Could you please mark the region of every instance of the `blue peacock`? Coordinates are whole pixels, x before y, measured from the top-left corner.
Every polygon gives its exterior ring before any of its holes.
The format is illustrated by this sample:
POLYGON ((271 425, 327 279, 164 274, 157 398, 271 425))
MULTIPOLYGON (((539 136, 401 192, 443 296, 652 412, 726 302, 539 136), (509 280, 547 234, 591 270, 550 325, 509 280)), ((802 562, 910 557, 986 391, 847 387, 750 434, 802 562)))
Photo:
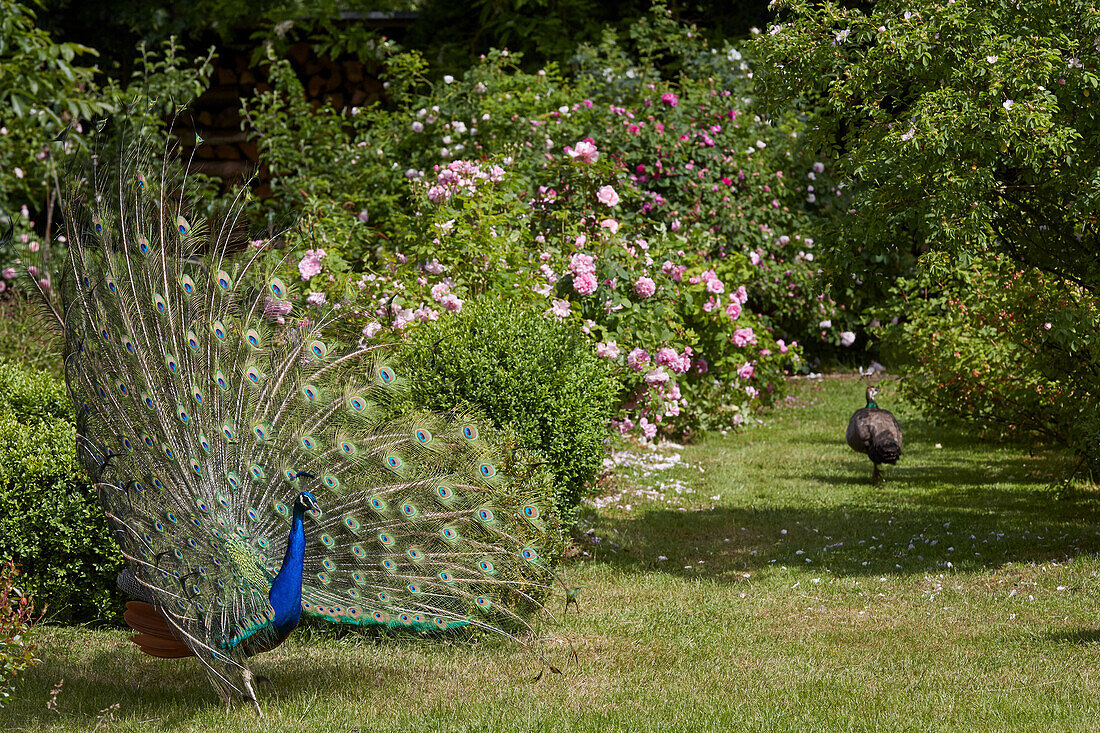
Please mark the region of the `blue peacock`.
POLYGON ((206 668, 224 700, 256 700, 248 658, 281 644, 305 616, 336 623, 417 630, 486 629, 538 648, 532 615, 549 615, 541 604, 556 581, 549 562, 551 510, 499 469, 501 458, 473 419, 412 411, 394 416, 393 402, 406 382, 389 346, 344 336, 341 310, 275 323, 264 314, 286 312, 294 287, 262 268, 270 240, 251 248, 243 233, 244 188, 223 216, 206 221, 189 204, 187 166, 173 160, 170 147, 153 149, 141 129, 117 131, 118 153, 87 156, 58 178, 67 242, 50 255, 66 259, 49 301, 64 329, 65 376, 77 414, 78 449, 126 562, 118 584, 134 598, 124 614, 142 651, 161 658, 193 656, 206 668))

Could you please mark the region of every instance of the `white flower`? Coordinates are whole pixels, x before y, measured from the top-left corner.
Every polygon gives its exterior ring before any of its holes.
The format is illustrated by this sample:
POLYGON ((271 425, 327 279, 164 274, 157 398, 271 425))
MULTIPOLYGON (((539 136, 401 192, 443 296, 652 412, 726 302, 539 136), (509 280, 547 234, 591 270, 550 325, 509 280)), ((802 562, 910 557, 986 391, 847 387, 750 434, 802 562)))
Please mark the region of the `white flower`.
POLYGON ((449 84, 453 83, 454 79, 454 77, 450 75, 446 75, 442 78, 445 84, 449 84))
POLYGON ((1005 110, 1010 110, 1014 105, 1014 101, 1012 100, 1006 100, 1002 105, 1005 110))
POLYGON ((758 139, 755 144, 758 149, 763 149, 766 147, 766 143, 763 141, 758 139))
POLYGON ((845 41, 850 34, 850 29, 845 29, 840 31, 835 34, 835 42, 838 43, 845 41))
POLYGON ((819 323, 819 327, 822 329, 826 329, 831 328, 832 325, 831 320, 824 320, 819 323))
POLYGON ((1075 57, 1068 60, 1068 68, 1082 68, 1082 63, 1079 59, 1075 57))
POLYGON ((990 55, 986 57, 986 61, 990 64, 992 64, 996 63, 999 59, 999 57, 995 55, 990 55))
POLYGON ((854 333, 850 331, 845 331, 840 334, 840 339, 841 345, 845 347, 849 347, 853 345, 856 339, 856 337, 854 333))
POLYGON ((905 133, 901 136, 902 141, 907 141, 913 138, 915 132, 915 128, 910 128, 910 130, 905 133))

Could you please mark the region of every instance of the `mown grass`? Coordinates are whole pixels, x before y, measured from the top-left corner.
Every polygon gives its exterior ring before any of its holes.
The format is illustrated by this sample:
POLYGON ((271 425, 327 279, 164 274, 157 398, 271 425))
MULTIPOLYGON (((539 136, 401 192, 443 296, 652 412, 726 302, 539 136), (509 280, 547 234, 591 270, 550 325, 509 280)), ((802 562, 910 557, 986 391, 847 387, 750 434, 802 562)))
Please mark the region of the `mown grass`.
MULTIPOLYGON (((246 706, 224 710, 193 660, 164 662, 140 656, 121 632, 49 627, 40 631, 44 663, 28 673, 16 700, 0 712, 0 728, 21 730, 368 731, 621 730, 912 731, 1100 730, 1100 622, 1095 605, 1100 527, 1090 486, 1072 501, 1058 501, 1047 487, 1071 466, 1063 453, 980 443, 964 432, 943 431, 921 420, 886 387, 879 403, 895 411, 905 430, 905 456, 881 487, 870 486, 870 463, 842 442, 847 417, 861 402, 861 385, 849 378, 796 383, 794 406, 774 413, 757 429, 687 447, 681 465, 629 479, 630 469, 607 488, 614 498, 588 522, 584 549, 589 556, 564 568, 571 582, 583 586, 579 609, 562 627, 578 653, 559 675, 542 675, 531 656, 508 644, 298 637, 257 661, 257 670, 273 680, 259 689, 268 717, 262 724, 246 706), (50 689, 64 677, 55 710, 48 708, 50 689)), ((551 653, 567 659, 566 646, 555 644, 551 653)))

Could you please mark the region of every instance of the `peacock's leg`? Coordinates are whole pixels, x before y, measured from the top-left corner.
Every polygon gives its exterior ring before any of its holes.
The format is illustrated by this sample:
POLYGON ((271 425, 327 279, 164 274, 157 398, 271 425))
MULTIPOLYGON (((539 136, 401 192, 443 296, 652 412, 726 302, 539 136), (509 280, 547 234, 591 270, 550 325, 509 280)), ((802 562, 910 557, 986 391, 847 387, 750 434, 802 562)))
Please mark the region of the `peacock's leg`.
POLYGON ((264 713, 258 703, 252 684, 253 675, 249 669, 245 668, 242 672, 242 680, 246 693, 245 700, 252 703, 259 717, 264 717, 264 713))

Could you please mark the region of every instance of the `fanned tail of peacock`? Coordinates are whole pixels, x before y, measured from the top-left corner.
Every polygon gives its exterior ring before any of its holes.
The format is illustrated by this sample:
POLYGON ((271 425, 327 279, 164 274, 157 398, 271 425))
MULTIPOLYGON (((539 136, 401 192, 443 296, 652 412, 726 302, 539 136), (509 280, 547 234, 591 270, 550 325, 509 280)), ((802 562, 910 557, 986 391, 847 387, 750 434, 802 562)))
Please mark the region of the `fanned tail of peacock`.
POLYGON ((144 650, 158 656, 197 656, 222 692, 253 699, 246 658, 281 643, 304 615, 339 623, 430 630, 476 627, 503 634, 535 648, 532 615, 548 615, 541 602, 556 581, 549 561, 548 507, 499 469, 500 459, 472 419, 416 412, 386 419, 405 380, 387 345, 326 340, 324 335, 339 329, 340 310, 319 318, 289 318, 278 328, 264 314, 294 301, 293 286, 262 270, 269 241, 252 248, 243 237, 243 191, 224 216, 208 222, 189 207, 187 165, 174 161, 170 145, 151 154, 140 130, 121 135, 118 155, 95 154, 59 177, 66 238, 68 285, 55 287, 54 306, 65 322, 65 375, 77 415, 79 451, 127 563, 119 584, 142 601, 127 612, 144 650))

